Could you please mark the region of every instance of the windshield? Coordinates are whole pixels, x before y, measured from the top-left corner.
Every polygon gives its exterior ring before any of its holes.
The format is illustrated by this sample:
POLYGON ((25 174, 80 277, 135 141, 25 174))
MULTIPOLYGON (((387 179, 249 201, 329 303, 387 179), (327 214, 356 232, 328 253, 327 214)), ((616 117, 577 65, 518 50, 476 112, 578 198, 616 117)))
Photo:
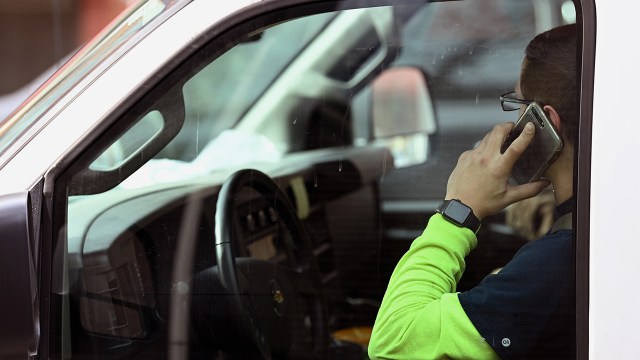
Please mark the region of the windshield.
POLYGON ((54 104, 73 88, 90 72, 105 60, 126 42, 134 37, 143 28, 159 15, 166 12, 170 8, 176 8, 176 3, 183 3, 187 1, 163 0, 149 0, 136 3, 122 13, 116 26, 106 33, 101 33, 82 49, 35 93, 30 98, 26 104, 0 123, 0 155, 27 130, 54 104))

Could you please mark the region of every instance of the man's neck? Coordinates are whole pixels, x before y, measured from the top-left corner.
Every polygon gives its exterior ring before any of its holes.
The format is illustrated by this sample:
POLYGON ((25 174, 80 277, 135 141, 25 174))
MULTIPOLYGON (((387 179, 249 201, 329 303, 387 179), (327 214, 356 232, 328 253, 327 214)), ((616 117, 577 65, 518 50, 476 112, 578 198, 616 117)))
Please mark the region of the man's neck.
POLYGON ((560 204, 573 196, 573 150, 571 145, 565 145, 565 148, 556 161, 551 166, 546 174, 553 185, 555 201, 556 205, 560 204))
POLYGON ((573 181, 571 177, 568 182, 564 181, 554 181, 552 180, 554 192, 555 201, 556 205, 560 204, 569 199, 573 196, 573 181))

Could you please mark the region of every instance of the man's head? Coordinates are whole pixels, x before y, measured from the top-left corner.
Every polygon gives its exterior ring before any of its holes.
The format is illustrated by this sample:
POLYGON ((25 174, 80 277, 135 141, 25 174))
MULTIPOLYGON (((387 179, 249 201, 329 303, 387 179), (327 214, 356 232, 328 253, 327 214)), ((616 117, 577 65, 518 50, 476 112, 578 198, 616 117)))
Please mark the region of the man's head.
POLYGON ((579 97, 577 79, 577 60, 579 56, 577 52, 577 26, 573 24, 558 27, 537 35, 527 46, 520 76, 519 87, 523 98, 533 100, 544 106, 550 106, 558 113, 561 123, 559 129, 564 139, 574 144, 576 143, 577 126, 579 115, 579 97))

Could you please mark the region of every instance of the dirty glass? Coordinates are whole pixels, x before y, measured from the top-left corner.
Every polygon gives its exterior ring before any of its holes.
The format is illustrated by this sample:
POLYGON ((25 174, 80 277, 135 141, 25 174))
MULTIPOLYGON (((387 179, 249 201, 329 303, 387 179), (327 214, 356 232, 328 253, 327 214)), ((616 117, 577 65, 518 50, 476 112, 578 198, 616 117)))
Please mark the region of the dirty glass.
MULTIPOLYGON (((517 112, 503 113, 498 96, 515 90, 526 46, 536 34, 577 20, 571 1, 479 0, 355 8, 332 8, 316 14, 296 9, 260 20, 261 28, 246 23, 243 35, 208 45, 172 72, 165 83, 119 121, 132 123, 157 116, 184 122, 181 132, 151 159, 109 191, 96 194, 79 194, 72 174, 68 189, 66 220, 54 261, 53 320, 58 336, 51 348, 61 358, 276 358, 366 359, 372 329, 395 265, 420 234, 446 193, 447 181, 461 153, 475 147, 496 124, 517 119, 517 112)), ((455 291, 470 291, 488 275, 499 272, 520 248, 546 232, 553 221, 553 195, 546 191, 531 201, 486 218, 477 234, 478 246, 468 257, 455 291)), ((87 151, 96 155, 86 165, 109 163, 109 169, 127 161, 119 148, 141 148, 133 126, 125 136, 115 128, 101 135, 110 139, 87 151)))

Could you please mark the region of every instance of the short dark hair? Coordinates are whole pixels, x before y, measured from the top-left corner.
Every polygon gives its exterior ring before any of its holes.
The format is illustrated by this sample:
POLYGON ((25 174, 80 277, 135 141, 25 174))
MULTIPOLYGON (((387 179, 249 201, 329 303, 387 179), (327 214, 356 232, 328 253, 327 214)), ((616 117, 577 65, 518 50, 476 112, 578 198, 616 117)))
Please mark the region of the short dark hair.
POLYGON ((524 98, 534 100, 543 106, 550 105, 556 109, 562 121, 563 127, 562 132, 565 138, 575 144, 579 114, 579 87, 577 81, 577 65, 579 57, 577 50, 577 27, 574 23, 557 27, 540 34, 530 41, 526 49, 520 79, 520 88, 524 98))

